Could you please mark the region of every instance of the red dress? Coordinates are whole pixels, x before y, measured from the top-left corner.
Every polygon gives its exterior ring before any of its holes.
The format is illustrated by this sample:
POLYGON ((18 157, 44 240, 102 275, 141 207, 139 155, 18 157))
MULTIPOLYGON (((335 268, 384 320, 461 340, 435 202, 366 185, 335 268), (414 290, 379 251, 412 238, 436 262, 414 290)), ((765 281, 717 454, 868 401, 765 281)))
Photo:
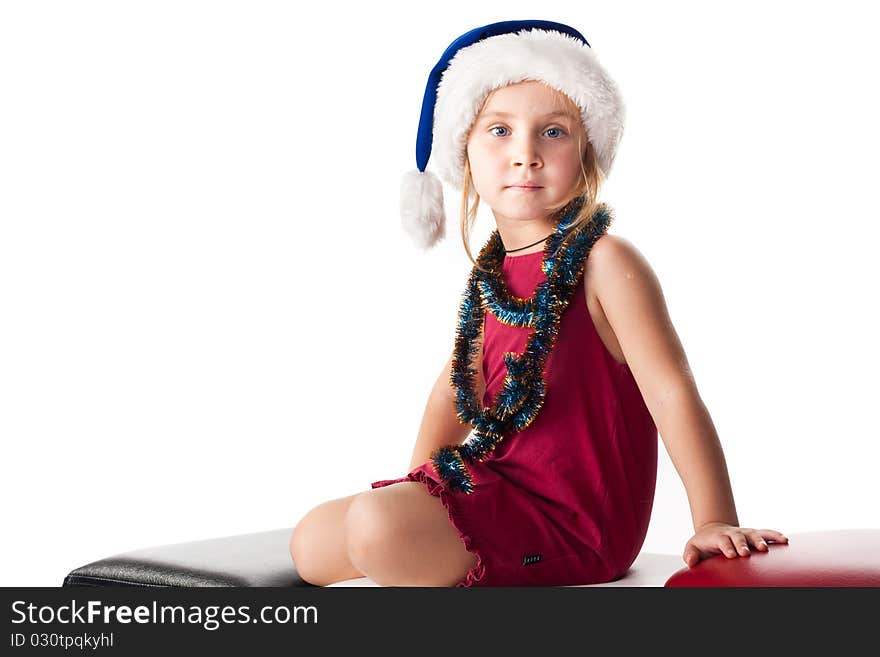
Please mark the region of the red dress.
MULTIPOLYGON (((469 494, 448 490, 441 482, 430 460, 400 478, 373 482, 372 488, 408 481, 424 482, 430 494, 439 497, 466 548, 477 556, 477 563, 456 586, 549 586, 599 583, 621 578, 638 555, 646 534, 653 505, 657 468, 658 431, 628 366, 618 363, 602 343, 586 305, 583 275, 570 304, 560 319, 559 332, 545 366, 545 400, 535 419, 524 430, 506 435, 485 461, 468 464, 475 490, 469 494)), ((491 406, 506 374, 503 352, 523 353, 532 328, 504 325, 486 310, 484 327, 483 374, 487 386, 482 406, 491 406)), ((545 275, 541 267, 542 252, 504 258, 502 272, 511 295, 530 297, 545 275)))

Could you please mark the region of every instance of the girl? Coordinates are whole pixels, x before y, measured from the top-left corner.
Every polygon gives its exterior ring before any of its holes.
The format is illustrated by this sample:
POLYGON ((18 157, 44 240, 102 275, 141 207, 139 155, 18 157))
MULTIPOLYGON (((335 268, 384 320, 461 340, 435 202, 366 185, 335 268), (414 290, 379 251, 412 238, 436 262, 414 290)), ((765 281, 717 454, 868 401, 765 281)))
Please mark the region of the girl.
POLYGON ((701 400, 652 269, 631 243, 606 233, 612 218, 607 205, 596 202, 601 182, 607 177, 623 130, 624 107, 620 95, 582 35, 571 27, 545 20, 494 22, 456 38, 433 69, 426 89, 417 139, 417 169, 404 177, 400 201, 406 231, 425 249, 446 235, 441 182, 425 168, 432 153, 442 179, 462 191, 461 233, 473 267, 462 297, 454 348, 429 397, 407 476, 373 482, 370 491, 320 504, 298 523, 291 538, 291 554, 300 577, 319 586, 364 575, 384 586, 544 586, 601 583, 622 577, 640 552, 649 522, 655 490, 658 429, 688 492, 695 532, 685 545, 683 559, 689 567, 711 555, 748 556, 750 546, 767 552, 769 541, 788 541, 779 531, 740 528, 724 459, 712 422, 701 400), (469 234, 482 200, 491 207, 497 226, 475 261, 469 249, 469 234))

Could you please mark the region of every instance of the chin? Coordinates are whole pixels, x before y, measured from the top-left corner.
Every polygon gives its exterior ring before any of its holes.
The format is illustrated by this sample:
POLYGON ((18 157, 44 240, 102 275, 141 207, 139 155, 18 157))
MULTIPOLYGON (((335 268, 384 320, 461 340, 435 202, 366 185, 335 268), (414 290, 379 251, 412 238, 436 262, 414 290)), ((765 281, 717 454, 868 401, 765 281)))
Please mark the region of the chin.
POLYGON ((512 209, 503 213, 505 217, 512 221, 530 221, 542 216, 549 214, 543 207, 536 207, 533 209, 526 209, 518 208, 512 209))
POLYGON ((512 202, 508 199, 499 205, 507 210, 507 212, 510 216, 515 216, 518 214, 522 214, 524 218, 533 217, 536 212, 542 211, 547 212, 546 208, 553 203, 545 198, 537 198, 537 194, 533 196, 535 197, 512 202))

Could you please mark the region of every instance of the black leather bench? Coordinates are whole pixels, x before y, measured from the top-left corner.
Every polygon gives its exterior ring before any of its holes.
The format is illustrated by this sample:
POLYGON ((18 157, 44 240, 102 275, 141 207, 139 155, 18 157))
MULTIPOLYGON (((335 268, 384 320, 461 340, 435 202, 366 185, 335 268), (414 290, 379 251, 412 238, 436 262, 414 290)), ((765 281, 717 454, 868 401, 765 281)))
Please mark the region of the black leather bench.
POLYGON ((203 587, 269 587, 314 586, 299 578, 288 548, 293 528, 285 528, 276 530, 159 546, 122 553, 74 569, 64 578, 63 586, 203 587))
MULTIPOLYGON (((680 556, 642 552, 624 577, 617 581, 584 586, 845 586, 880 587, 880 528, 857 528, 788 534, 791 544, 772 544, 769 553, 729 559, 722 555, 713 556, 688 570, 680 556)), ((202 587, 268 587, 313 586, 299 577, 289 551, 292 527, 270 531, 166 545, 122 553, 76 568, 64 578, 63 586, 202 587)), ((334 584, 330 586, 377 586, 368 577, 334 584)))

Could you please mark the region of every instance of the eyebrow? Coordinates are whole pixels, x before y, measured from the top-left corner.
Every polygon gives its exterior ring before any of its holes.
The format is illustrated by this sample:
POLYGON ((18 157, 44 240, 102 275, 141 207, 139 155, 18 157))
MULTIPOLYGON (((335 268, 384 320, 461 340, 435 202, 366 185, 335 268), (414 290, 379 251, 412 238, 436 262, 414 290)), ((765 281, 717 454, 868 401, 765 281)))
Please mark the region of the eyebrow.
MULTIPOLYGON (((480 119, 485 119, 493 116, 511 118, 513 115, 507 112, 499 111, 488 111, 480 119)), ((567 118, 573 118, 570 113, 566 111, 558 110, 543 115, 544 118, 548 118, 560 116, 567 118)))

